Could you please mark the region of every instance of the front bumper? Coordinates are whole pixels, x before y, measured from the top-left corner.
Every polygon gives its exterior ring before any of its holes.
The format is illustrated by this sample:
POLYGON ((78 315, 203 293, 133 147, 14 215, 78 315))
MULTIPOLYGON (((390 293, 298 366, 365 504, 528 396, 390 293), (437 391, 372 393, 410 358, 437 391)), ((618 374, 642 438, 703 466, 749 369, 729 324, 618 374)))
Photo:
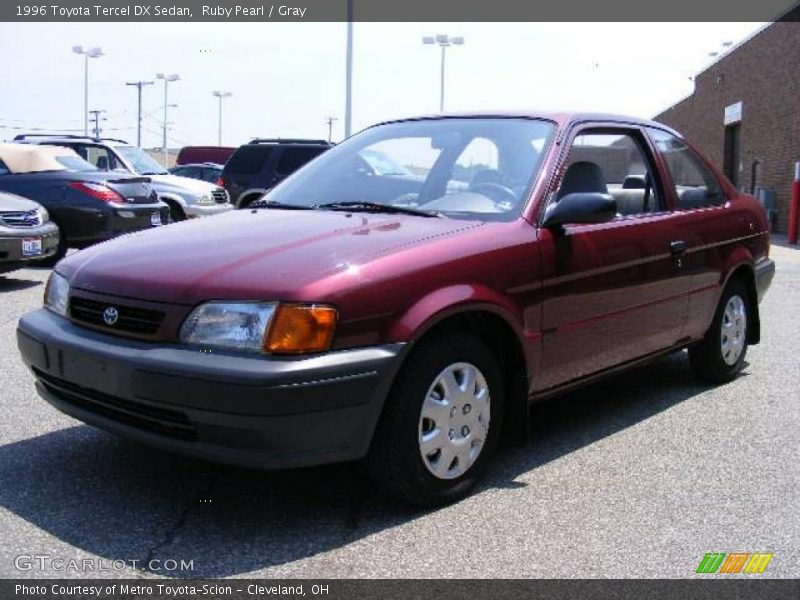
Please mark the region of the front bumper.
POLYGON ((768 258, 763 258, 756 262, 754 270, 755 272, 755 279, 758 301, 760 302, 769 288, 774 277, 776 267, 774 261, 768 258))
POLYGON ((23 362, 35 372, 37 391, 46 401, 70 416, 148 445, 214 461, 260 468, 283 468, 359 459, 366 454, 385 398, 408 346, 395 344, 326 353, 309 357, 281 359, 256 356, 206 353, 183 346, 132 341, 84 329, 42 308, 23 317, 18 324, 17 339, 23 362))
POLYGON ((228 202, 224 203, 206 204, 195 204, 189 203, 184 207, 185 213, 188 218, 194 218, 210 216, 221 214, 234 209, 233 205, 228 202))
POLYGON ((15 269, 30 261, 43 259, 54 254, 58 246, 58 228, 52 223, 48 222, 36 228, 15 230, 3 229, 0 233, 0 273, 15 269), (42 254, 34 256, 23 256, 22 245, 23 238, 41 237, 42 254))

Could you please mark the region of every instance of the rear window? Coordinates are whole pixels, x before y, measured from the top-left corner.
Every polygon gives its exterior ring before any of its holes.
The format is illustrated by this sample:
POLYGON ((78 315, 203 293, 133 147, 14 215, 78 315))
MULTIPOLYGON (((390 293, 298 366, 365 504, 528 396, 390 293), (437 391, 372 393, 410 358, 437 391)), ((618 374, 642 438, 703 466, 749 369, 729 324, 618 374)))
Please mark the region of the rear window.
POLYGON ((231 173, 248 174, 256 174, 260 172, 274 150, 274 147, 265 145, 244 145, 238 149, 226 164, 226 170, 231 173))
POLYGON ((284 148, 279 160, 276 171, 281 175, 289 175, 326 150, 326 147, 299 147, 288 147, 284 148))

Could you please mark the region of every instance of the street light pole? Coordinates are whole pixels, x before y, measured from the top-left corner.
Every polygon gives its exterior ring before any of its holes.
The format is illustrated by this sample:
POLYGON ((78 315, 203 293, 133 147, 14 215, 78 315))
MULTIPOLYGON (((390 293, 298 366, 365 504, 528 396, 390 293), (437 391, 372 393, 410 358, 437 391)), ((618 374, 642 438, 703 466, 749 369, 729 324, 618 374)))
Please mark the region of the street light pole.
POLYGON ((88 112, 91 114, 94 121, 93 138, 99 138, 101 131, 99 124, 100 120, 100 114, 107 112, 104 110, 93 110, 88 112))
POLYGON ((141 148, 141 136, 142 106, 142 86, 151 85, 155 82, 151 81, 137 81, 135 82, 126 82, 126 86, 136 86, 138 94, 137 121, 137 146, 141 148))
POLYGON ((222 109, 223 99, 232 96, 231 92, 212 91, 213 96, 217 97, 219 101, 218 128, 218 146, 222 146, 222 109))
POLYGON ((346 56, 346 79, 345 102, 344 133, 345 139, 350 137, 352 125, 352 88, 353 66, 353 0, 347 0, 347 21, 346 56))
POLYGON ((84 108, 83 112, 84 130, 84 135, 88 137, 89 128, 88 125, 89 118, 88 103, 88 70, 89 58, 97 58, 104 55, 100 47, 94 47, 86 49, 82 46, 73 46, 72 49, 73 52, 84 56, 84 108))
POLYGON ((440 112, 444 112, 445 84, 445 72, 446 48, 452 45, 464 45, 464 37, 451 37, 446 34, 438 34, 435 36, 425 36, 422 38, 423 44, 428 45, 438 44, 441 48, 440 84, 440 112))
POLYGON ((155 78, 164 80, 164 109, 163 130, 162 151, 164 167, 167 167, 168 148, 167 139, 168 117, 168 83, 180 80, 180 78, 178 74, 165 75, 164 73, 157 73, 155 78))

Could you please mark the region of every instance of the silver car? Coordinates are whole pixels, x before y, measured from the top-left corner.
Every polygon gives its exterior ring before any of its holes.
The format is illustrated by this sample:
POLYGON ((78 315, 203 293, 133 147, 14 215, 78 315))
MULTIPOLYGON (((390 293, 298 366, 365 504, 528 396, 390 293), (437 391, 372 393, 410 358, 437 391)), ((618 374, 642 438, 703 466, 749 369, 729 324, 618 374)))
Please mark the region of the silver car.
POLYGON ((52 256, 58 248, 59 236, 57 225, 49 221, 49 215, 44 207, 28 199, 12 194, 0 192, 0 273, 11 271, 21 267, 30 262, 52 256))

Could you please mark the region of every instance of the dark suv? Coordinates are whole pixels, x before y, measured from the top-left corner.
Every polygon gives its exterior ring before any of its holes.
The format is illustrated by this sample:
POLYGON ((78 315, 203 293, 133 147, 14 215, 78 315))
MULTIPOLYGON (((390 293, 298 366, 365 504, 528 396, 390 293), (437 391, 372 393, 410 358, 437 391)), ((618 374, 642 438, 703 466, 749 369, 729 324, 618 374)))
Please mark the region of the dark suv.
POLYGON ((228 192, 231 202, 238 208, 245 208, 286 177, 314 158, 332 147, 332 143, 322 140, 286 139, 256 139, 238 148, 225 165, 222 175, 222 185, 228 192))

